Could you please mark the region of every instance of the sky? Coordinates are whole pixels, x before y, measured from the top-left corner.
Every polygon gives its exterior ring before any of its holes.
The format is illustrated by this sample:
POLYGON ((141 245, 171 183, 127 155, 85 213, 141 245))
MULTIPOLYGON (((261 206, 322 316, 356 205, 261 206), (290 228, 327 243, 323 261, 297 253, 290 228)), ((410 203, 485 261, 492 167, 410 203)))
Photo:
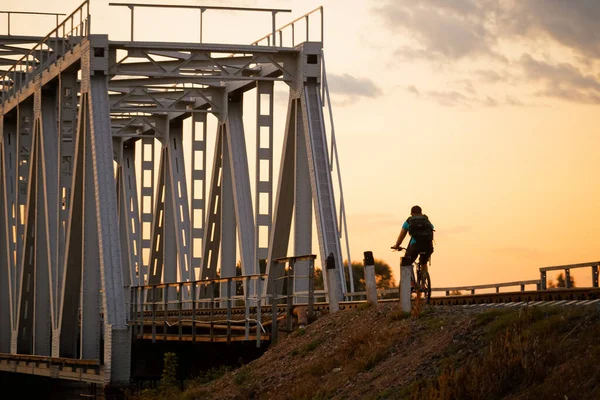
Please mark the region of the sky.
MULTIPOLYGON (((362 261, 364 250, 389 263, 397 277, 400 254, 391 250, 412 205, 420 205, 436 227, 435 248, 430 269, 433 286, 452 286, 537 279, 540 267, 600 260, 595 229, 600 219, 600 185, 598 171, 600 83, 600 2, 593 0, 512 0, 365 0, 361 1, 255 0, 197 2, 181 0, 178 4, 255 7, 291 9, 291 13, 278 14, 279 26, 319 6, 324 6, 324 49, 340 161, 352 261, 362 261)), ((249 43, 270 32, 270 16, 207 11, 204 18, 204 41, 249 43)), ((134 33, 139 40, 189 41, 198 39, 197 15, 189 11, 139 11, 134 33)), ((108 7, 107 1, 92 0, 92 33, 108 33, 111 40, 127 40, 129 33, 129 10, 119 7, 108 7)), ((0 9, 71 13, 79 1, 2 0, 0 9)), ((277 89, 275 147, 282 144, 286 97, 285 86, 277 89)), ((12 29, 49 31, 41 17, 38 25, 12 23, 12 29)), ((591 273, 588 268, 571 272, 578 283, 589 285, 591 273)), ((5 30, 4 16, 0 16, 0 32, 5 30)))

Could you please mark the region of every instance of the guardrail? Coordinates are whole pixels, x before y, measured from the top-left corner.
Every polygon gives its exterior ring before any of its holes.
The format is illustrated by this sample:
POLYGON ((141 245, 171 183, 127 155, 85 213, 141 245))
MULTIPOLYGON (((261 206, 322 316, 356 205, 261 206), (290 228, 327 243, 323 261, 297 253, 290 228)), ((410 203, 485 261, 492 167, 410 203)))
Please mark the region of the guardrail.
POLYGON ((320 15, 320 35, 319 40, 313 40, 316 41, 324 42, 324 20, 323 7, 320 6, 283 26, 278 29, 273 29, 272 33, 268 34, 252 43, 252 45, 259 45, 266 40, 268 46, 277 46, 277 36, 279 36, 279 46, 283 47, 284 36, 283 35, 284 30, 291 33, 291 47, 296 46, 295 27, 304 21, 305 27, 305 36, 303 41, 310 42, 310 18, 315 16, 318 11, 320 15))
POLYGON ((241 11, 258 12, 269 12, 272 16, 272 29, 273 35, 275 35, 276 29, 276 17, 277 13, 290 12, 292 11, 288 9, 273 9, 261 8, 239 7, 211 6, 178 5, 166 4, 151 4, 129 3, 109 3, 109 6, 121 6, 128 7, 131 12, 130 40, 134 42, 134 32, 135 18, 134 11, 136 7, 143 8, 165 8, 188 9, 195 9, 200 11, 199 18, 199 43, 203 43, 203 15, 205 11, 210 10, 241 11))
POLYGON ((284 257, 273 259, 272 268, 284 267, 284 273, 281 277, 275 278, 273 273, 269 275, 271 287, 274 301, 272 301, 272 314, 273 318, 272 323, 272 340, 277 341, 277 305, 281 299, 286 301, 286 331, 292 331, 292 308, 294 304, 298 305, 303 303, 299 301, 302 297, 307 298, 307 312, 308 316, 312 316, 314 311, 314 261, 317 255, 312 254, 298 256, 284 257), (308 272, 306 276, 296 274, 295 264, 299 261, 309 261, 308 272), (308 278, 308 291, 295 291, 296 278, 308 278), (281 282, 283 287, 279 290, 279 284, 281 282), (282 292, 282 296, 277 294, 282 292))
MULTIPOLYGON (((488 284, 452 287, 440 287, 431 289, 432 292, 444 292, 446 296, 451 296, 453 292, 457 292, 465 290, 470 292, 471 296, 475 294, 476 290, 496 288, 496 293, 500 293, 500 287, 513 287, 518 286, 521 291, 525 291, 525 287, 528 285, 536 285, 536 290, 540 290, 540 280, 528 280, 526 281, 520 281, 488 284)), ((389 297, 389 295, 399 295, 399 287, 392 287, 394 288, 378 289, 378 299, 389 297)), ((351 299, 355 298, 366 299, 366 291, 361 291, 359 292, 347 293, 345 296, 351 299)))
POLYGON ((540 268, 540 273, 541 289, 543 290, 547 289, 547 272, 552 271, 561 270, 565 272, 565 282, 566 288, 570 288, 571 286, 570 270, 578 268, 591 268, 592 274, 592 287, 599 287, 599 271, 600 261, 595 262, 591 262, 575 264, 555 266, 546 267, 540 268))
POLYGON ((2 75, 0 82, 1 88, 1 100, 4 102, 28 84, 41 71, 57 61, 58 57, 62 56, 80 42, 82 37, 87 37, 90 32, 91 17, 89 11, 89 0, 86 0, 60 24, 37 44, 24 56, 20 59, 2 75))

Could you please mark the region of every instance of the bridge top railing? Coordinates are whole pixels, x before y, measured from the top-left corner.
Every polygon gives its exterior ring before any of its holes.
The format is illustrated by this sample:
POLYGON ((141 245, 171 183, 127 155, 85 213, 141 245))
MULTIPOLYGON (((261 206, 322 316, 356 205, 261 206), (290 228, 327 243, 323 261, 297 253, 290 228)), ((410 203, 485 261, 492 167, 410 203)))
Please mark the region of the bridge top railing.
POLYGON ((180 5, 168 4, 152 4, 130 3, 109 3, 109 6, 119 6, 129 8, 131 13, 130 34, 130 40, 134 41, 135 12, 135 8, 139 8, 186 9, 195 9, 199 11, 199 43, 203 43, 203 15, 207 10, 228 11, 257 12, 270 13, 272 16, 272 35, 275 35, 276 31, 276 15, 279 13, 288 13, 292 11, 288 9, 262 8, 242 7, 212 6, 180 5))
POLYGON ((324 42, 324 16, 323 7, 320 6, 281 27, 253 42, 252 45, 264 45, 265 43, 269 46, 275 46, 279 43, 279 47, 283 47, 284 38, 289 38, 291 46, 289 47, 293 47, 298 43, 311 41, 311 27, 310 22, 316 18, 318 13, 319 20, 317 25, 321 27, 318 33, 318 39, 313 39, 313 41, 324 42), (304 36, 299 36, 305 40, 296 40, 296 27, 300 25, 304 25, 304 36), (289 36, 290 37, 284 36, 284 33, 289 36))
POLYGON ((89 0, 85 0, 75 11, 68 16, 26 54, 4 73, 0 79, 1 91, 1 100, 4 102, 32 81, 33 78, 42 70, 57 60, 59 56, 73 49, 80 41, 74 38, 80 39, 89 36, 91 19, 89 11, 89 0))

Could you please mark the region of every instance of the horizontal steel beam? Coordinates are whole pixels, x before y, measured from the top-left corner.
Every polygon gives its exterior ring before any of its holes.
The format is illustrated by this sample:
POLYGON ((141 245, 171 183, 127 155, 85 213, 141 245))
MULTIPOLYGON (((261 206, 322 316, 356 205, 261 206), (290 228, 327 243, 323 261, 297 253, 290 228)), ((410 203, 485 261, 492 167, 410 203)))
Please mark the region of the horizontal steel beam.
POLYGON ((240 7, 214 6, 204 6, 184 5, 162 4, 154 4, 132 3, 109 3, 109 6, 141 7, 148 8, 170 8, 189 9, 212 10, 244 11, 259 12, 291 12, 291 9, 280 9, 262 8, 240 7))

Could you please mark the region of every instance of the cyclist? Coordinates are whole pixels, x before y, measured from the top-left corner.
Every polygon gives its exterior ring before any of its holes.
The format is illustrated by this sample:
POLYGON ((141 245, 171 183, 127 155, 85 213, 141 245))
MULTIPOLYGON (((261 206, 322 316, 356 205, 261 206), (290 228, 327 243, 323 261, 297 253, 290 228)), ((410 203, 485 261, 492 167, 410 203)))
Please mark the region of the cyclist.
POLYGON ((401 245, 408 232, 412 236, 406 249, 405 255, 402 259, 401 266, 411 266, 419 254, 420 255, 419 262, 423 271, 427 271, 427 263, 434 250, 433 245, 433 237, 434 227, 425 214, 422 214, 422 210, 420 206, 416 205, 411 208, 411 214, 402 226, 400 233, 395 245, 391 247, 397 250, 401 250, 401 245))

